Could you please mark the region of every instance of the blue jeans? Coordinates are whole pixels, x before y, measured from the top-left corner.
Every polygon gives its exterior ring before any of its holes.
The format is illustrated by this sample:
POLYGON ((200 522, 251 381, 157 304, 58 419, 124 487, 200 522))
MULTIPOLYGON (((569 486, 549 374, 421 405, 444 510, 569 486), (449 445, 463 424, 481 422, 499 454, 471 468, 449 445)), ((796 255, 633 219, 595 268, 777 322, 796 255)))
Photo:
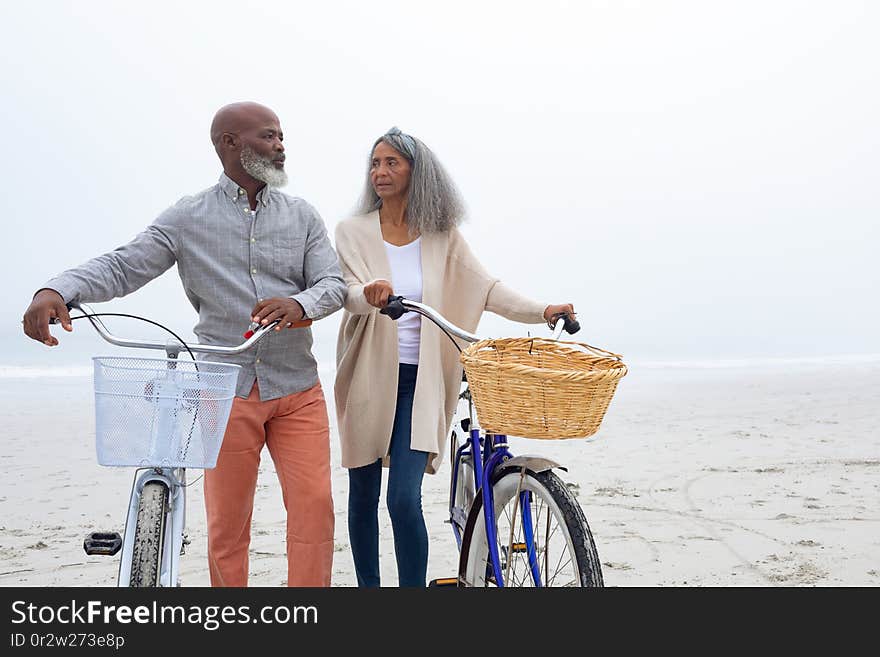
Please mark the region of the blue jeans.
MULTIPOLYGON (((426 587, 428 538, 421 505, 421 485, 429 453, 410 449, 412 409, 418 365, 400 364, 396 410, 391 437, 389 477, 386 501, 392 525, 400 587, 426 587)), ((382 459, 366 466, 349 469, 348 527, 358 586, 363 587, 380 587, 378 511, 382 472, 382 459)))

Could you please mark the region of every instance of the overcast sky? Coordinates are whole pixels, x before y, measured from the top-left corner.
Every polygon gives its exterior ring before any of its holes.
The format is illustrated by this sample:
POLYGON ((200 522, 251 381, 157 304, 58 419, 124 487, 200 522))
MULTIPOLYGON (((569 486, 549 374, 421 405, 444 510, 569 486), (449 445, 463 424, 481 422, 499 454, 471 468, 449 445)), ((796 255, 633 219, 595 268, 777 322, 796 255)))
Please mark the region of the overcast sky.
MULTIPOLYGON (((2 210, 5 219, 0 364, 44 363, 49 350, 21 336, 19 320, 33 292, 52 275, 129 240, 175 200, 215 184, 220 168, 207 134, 215 109, 234 100, 257 100, 275 109, 284 128, 291 182, 284 191, 305 198, 321 212, 330 232, 351 211, 362 184, 369 145, 392 124, 422 139, 439 155, 460 187, 470 209, 465 234, 490 271, 529 295, 552 302, 573 302, 580 312, 583 340, 637 359, 689 359, 877 353, 880 325, 878 248, 880 113, 880 3, 850 1, 615 1, 273 2, 67 2, 43 0, 6 6, 0 30, 0 86, 3 90, 2 210)), ((130 297, 102 308, 142 313, 185 333, 195 322, 174 270, 130 297)), ((332 359, 339 314, 316 324, 316 351, 322 360, 332 359)), ((87 327, 80 324, 54 357, 60 362, 81 357, 87 327)), ((479 330, 492 335, 522 334, 528 329, 487 315, 479 330)), ((120 324, 119 333, 146 335, 145 328, 120 324)))

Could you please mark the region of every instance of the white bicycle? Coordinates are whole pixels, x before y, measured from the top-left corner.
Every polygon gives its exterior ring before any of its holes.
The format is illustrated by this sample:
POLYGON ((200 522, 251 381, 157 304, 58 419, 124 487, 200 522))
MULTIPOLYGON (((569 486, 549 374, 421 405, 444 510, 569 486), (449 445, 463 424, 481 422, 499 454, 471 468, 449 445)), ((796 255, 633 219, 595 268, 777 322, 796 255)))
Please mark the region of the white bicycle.
POLYGON ((165 351, 166 358, 93 357, 94 369, 97 461, 102 466, 138 468, 131 490, 124 532, 93 532, 85 538, 83 546, 86 554, 113 556, 121 551, 118 576, 118 587, 162 587, 179 586, 179 560, 189 542, 185 530, 186 492, 186 470, 192 468, 209 469, 215 467, 233 401, 240 365, 196 360, 193 353, 232 355, 240 353, 252 347, 277 325, 277 321, 247 332, 245 342, 233 347, 185 343, 177 337, 164 343, 120 338, 109 332, 99 317, 117 313, 94 313, 83 304, 72 304, 81 314, 70 319, 87 318, 102 338, 117 346, 165 351), (179 360, 178 355, 185 349, 194 360, 179 360))

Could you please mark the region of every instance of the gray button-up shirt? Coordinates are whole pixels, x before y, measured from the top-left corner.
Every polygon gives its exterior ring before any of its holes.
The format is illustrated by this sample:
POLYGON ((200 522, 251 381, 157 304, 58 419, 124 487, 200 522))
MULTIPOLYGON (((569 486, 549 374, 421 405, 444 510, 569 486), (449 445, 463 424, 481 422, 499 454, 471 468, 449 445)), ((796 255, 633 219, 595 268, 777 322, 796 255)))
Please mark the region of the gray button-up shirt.
MULTIPOLYGON (((341 308, 347 287, 321 217, 307 202, 266 186, 258 195, 257 209, 251 212, 246 192, 223 173, 218 184, 196 195, 182 198, 129 243, 57 276, 43 286, 58 291, 66 302, 101 302, 129 294, 176 265, 186 294, 200 317, 194 331, 200 343, 230 346, 240 344, 250 323, 251 312, 259 300, 274 297, 291 297, 302 305, 306 317, 317 321, 341 308)), ((318 382, 317 364, 311 352, 312 336, 310 328, 274 331, 251 349, 239 355, 206 355, 206 359, 237 363, 242 366, 236 392, 238 397, 247 397, 256 379, 262 400, 269 400, 310 388, 318 382)))

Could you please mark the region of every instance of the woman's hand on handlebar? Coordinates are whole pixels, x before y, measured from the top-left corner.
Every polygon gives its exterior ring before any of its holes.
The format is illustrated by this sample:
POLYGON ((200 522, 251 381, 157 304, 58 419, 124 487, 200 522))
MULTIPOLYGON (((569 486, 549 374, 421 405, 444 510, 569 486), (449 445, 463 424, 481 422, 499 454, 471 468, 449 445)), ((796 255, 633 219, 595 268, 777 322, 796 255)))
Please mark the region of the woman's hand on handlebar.
POLYGON ((565 314, 568 314, 572 320, 576 319, 576 315, 572 304, 558 304, 554 305, 548 305, 544 312, 544 318, 549 324, 551 323, 555 324, 555 319, 565 314))
POLYGON ((370 305, 379 308, 383 308, 387 303, 388 297, 394 294, 390 281, 379 279, 364 286, 363 290, 365 298, 370 305))
POLYGON ((22 323, 24 332, 27 336, 48 346, 54 346, 58 344, 58 340, 49 332, 49 319, 58 319, 63 327, 68 332, 72 331, 72 324, 67 307, 61 295, 55 290, 45 288, 37 292, 25 313, 22 323))

